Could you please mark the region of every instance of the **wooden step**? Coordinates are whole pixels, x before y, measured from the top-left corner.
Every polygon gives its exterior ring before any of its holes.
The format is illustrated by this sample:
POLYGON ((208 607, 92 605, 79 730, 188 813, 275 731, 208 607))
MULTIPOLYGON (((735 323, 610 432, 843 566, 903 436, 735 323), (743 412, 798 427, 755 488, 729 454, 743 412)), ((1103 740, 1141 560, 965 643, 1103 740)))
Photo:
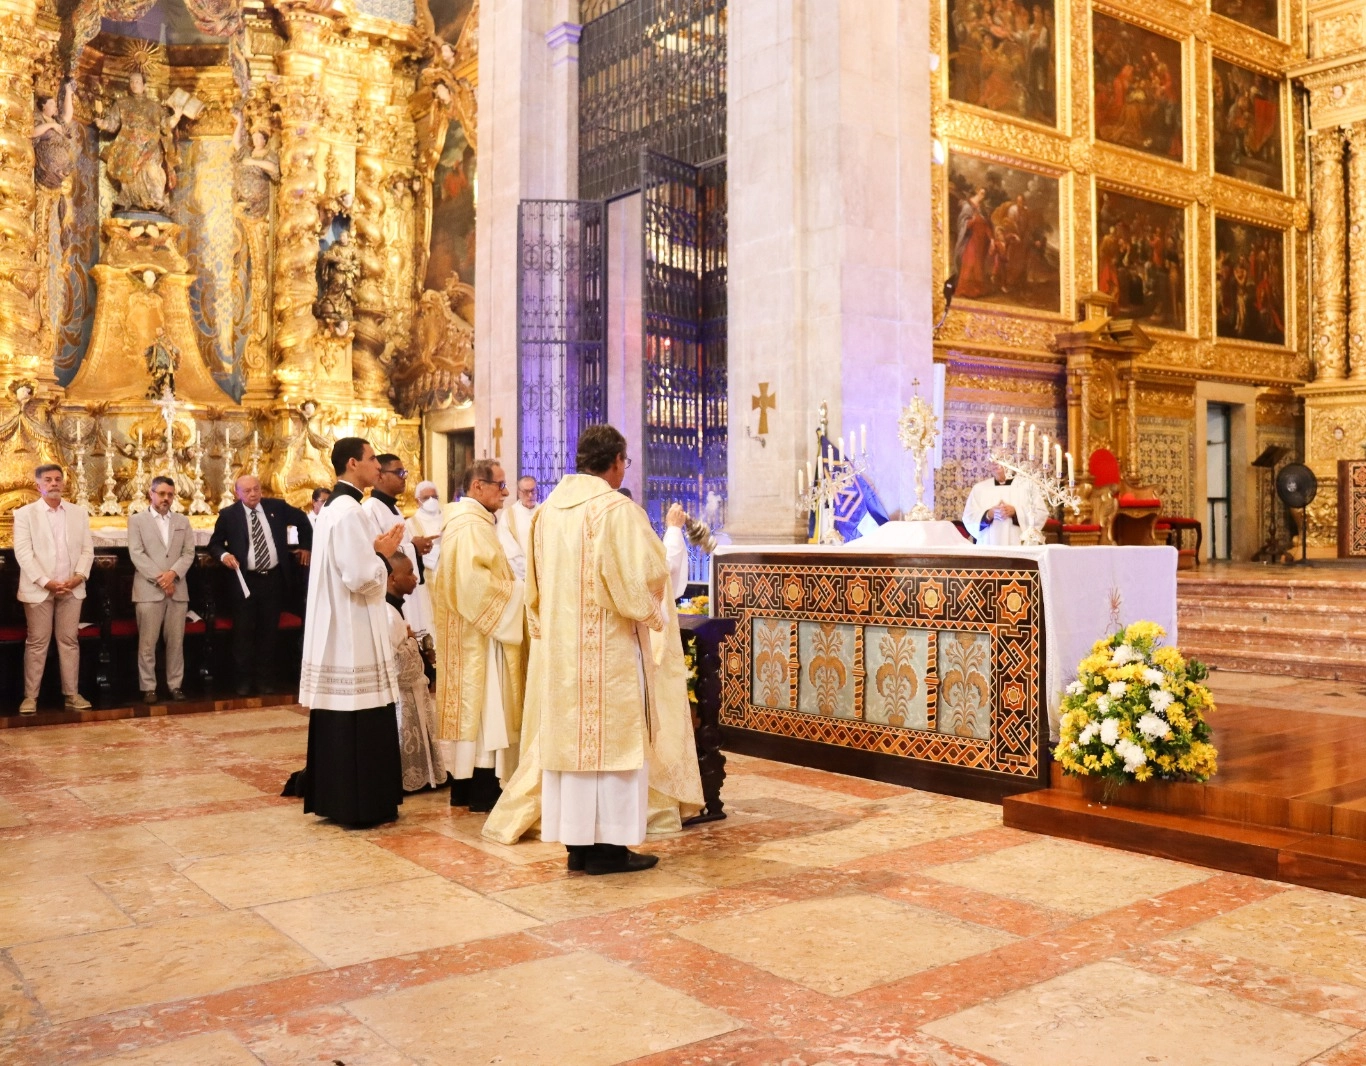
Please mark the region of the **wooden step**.
POLYGON ((1048 789, 1007 797, 1002 804, 1004 825, 1022 830, 1103 845, 1232 872, 1366 897, 1366 841, 1257 826, 1226 820, 1100 804, 1078 794, 1057 789, 1048 789))

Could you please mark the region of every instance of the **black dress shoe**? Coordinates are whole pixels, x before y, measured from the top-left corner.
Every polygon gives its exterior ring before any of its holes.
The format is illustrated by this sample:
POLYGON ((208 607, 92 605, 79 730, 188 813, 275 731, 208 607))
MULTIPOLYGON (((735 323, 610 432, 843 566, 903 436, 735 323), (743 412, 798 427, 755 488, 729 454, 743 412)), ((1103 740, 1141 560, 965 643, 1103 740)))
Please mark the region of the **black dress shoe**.
POLYGON ((468 807, 470 802, 471 778, 457 779, 452 778, 450 790, 450 807, 468 807))
POLYGON ((144 690, 142 693, 142 699, 144 703, 151 704, 155 703, 157 700, 157 694, 156 690, 144 690))
POLYGON ((653 868, 658 862, 658 857, 650 854, 632 852, 624 846, 605 844, 595 844, 592 849, 585 857, 585 872, 589 875, 603 875, 617 873, 637 872, 653 868))
POLYGON ((486 813, 492 811, 501 795, 502 790, 494 768, 475 768, 471 779, 469 795, 469 810, 473 813, 486 813))
POLYGON ((585 856, 592 849, 592 845, 565 845, 568 853, 567 862, 567 868, 569 872, 583 871, 585 867, 585 856))
POLYGON ((169 698, 175 702, 184 702, 187 698, 181 688, 172 688, 169 692, 169 698))

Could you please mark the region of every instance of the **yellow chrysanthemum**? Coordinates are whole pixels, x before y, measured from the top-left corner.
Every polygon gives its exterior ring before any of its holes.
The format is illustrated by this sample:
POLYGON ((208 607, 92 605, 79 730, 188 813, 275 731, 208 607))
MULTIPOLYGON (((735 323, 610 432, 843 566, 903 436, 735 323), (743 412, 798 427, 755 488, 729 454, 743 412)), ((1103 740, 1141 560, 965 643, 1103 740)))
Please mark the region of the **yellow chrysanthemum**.
POLYGON ((1185 663, 1183 658, 1178 650, 1172 647, 1160 647, 1154 650, 1152 658, 1155 665, 1169 671, 1175 671, 1184 667, 1185 663))

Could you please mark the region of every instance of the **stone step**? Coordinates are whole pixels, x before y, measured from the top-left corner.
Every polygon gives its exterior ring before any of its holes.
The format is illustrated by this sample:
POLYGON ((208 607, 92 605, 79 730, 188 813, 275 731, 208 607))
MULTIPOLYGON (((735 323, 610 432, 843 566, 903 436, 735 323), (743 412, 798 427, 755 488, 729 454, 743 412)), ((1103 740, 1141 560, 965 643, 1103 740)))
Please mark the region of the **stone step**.
POLYGON ((1239 621, 1188 619, 1182 615, 1178 621, 1181 645, 1198 644, 1235 649, 1267 649, 1328 658, 1342 658, 1348 661, 1366 661, 1366 628, 1348 628, 1342 623, 1316 628, 1261 623, 1255 618, 1245 618, 1239 621))
POLYGON ((1061 789, 1047 789, 1008 797, 1003 802, 1003 822, 1008 827, 1134 851, 1211 868, 1366 897, 1366 841, 1249 824, 1236 821, 1103 804, 1061 789))
POLYGON ((1318 654, 1312 651, 1281 647, 1285 640, 1283 636, 1266 636, 1258 643, 1225 642, 1219 633, 1188 634, 1186 626, 1180 628, 1180 644, 1182 652, 1209 665, 1232 671, 1260 673, 1307 678, 1366 683, 1366 658, 1359 649, 1350 655, 1318 654))
POLYGON ((1268 598, 1251 599, 1178 595, 1178 613, 1196 612, 1208 617, 1244 618, 1252 616, 1271 624, 1285 624, 1284 620, 1303 620, 1310 622, 1319 620, 1350 619, 1361 623, 1366 629, 1366 598, 1359 601, 1339 600, 1279 600, 1268 598))
POLYGON ((1208 579, 1185 579, 1178 576, 1177 591, 1179 602, 1192 602, 1208 600, 1254 601, 1276 603, 1338 603, 1350 605, 1366 605, 1366 580, 1303 581, 1290 578, 1280 580, 1228 578, 1208 579))

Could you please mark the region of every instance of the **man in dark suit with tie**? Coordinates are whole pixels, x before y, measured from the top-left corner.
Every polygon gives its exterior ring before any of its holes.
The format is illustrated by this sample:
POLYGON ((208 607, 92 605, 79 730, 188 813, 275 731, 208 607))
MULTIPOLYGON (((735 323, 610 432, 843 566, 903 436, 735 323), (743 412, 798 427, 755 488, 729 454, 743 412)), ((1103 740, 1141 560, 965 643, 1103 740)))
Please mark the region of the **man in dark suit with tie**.
POLYGON ((238 502, 220 511, 210 542, 210 552, 227 567, 238 572, 239 580, 234 581, 233 652, 236 692, 240 696, 272 690, 275 680, 275 645, 282 600, 302 581, 300 566, 308 565, 313 529, 305 513, 281 500, 263 497, 259 478, 247 474, 236 480, 235 489, 238 502))

